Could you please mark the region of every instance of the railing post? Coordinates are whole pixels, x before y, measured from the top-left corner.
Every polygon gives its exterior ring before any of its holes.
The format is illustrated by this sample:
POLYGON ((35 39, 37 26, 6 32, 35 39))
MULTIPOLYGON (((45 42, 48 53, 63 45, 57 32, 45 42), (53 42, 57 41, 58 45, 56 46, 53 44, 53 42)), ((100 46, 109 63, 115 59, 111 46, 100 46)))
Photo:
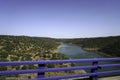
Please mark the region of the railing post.
MULTIPOLYGON (((45 76, 45 72, 39 72, 38 74, 38 78, 44 78, 45 76)), ((38 64, 38 69, 41 70, 45 68, 45 64, 38 64)), ((41 62, 45 60, 40 60, 41 62)))
MULTIPOLYGON (((98 80, 98 75, 94 75, 96 76, 90 76, 90 80, 98 80)), ((91 71, 91 73, 96 73, 98 71, 98 67, 94 68, 92 68, 91 71)), ((93 61, 92 65, 94 66, 98 66, 98 61, 93 61)))

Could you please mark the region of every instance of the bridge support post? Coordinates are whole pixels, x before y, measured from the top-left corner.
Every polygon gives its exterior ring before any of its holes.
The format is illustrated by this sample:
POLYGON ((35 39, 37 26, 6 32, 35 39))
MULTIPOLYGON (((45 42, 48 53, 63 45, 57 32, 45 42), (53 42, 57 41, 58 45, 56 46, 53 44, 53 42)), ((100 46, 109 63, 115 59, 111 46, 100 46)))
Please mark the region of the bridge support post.
MULTIPOLYGON (((38 78, 44 78, 45 76, 45 72, 39 72, 38 74, 38 78)), ((41 70, 45 68, 45 64, 38 64, 38 69, 41 70)), ((44 60, 39 60, 42 61, 44 60)))
MULTIPOLYGON (((96 76, 90 76, 90 80, 98 80, 98 75, 94 75, 96 76)), ((96 73, 98 71, 98 67, 91 69, 91 73, 96 73)), ((95 61, 91 64, 94 66, 98 66, 98 61, 95 61)))

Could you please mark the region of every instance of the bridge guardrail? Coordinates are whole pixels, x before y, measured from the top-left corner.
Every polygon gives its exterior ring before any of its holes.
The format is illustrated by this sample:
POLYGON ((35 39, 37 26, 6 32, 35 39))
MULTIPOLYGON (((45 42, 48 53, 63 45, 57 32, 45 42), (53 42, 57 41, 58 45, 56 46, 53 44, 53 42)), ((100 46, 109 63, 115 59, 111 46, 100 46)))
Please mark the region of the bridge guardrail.
POLYGON ((120 74, 120 70, 115 70, 100 72, 98 72, 98 69, 101 69, 111 67, 120 67, 120 64, 105 64, 99 65, 98 63, 102 61, 120 61, 120 58, 94 58, 90 59, 81 59, 65 60, 47 60, 31 61, 21 61, 5 62, 0 62, 0 66, 12 66, 25 65, 29 65, 38 64, 38 69, 22 70, 18 70, 4 71, 0 71, 0 76, 5 76, 15 74, 13 75, 18 74, 22 74, 33 73, 37 73, 38 75, 38 77, 34 79, 27 79, 30 80, 57 80, 70 78, 74 78, 88 76, 90 77, 90 80, 97 80, 98 78, 98 76, 113 74, 113 73, 117 75, 118 74, 120 74), (63 76, 47 77, 46 79, 45 75, 45 72, 52 72, 61 71, 76 70, 80 70, 82 69, 91 69, 91 73, 79 74, 78 74, 63 76), (46 63, 47 64, 51 64, 66 63, 78 63, 81 62, 92 62, 92 65, 88 66, 76 66, 72 67, 56 68, 45 68, 46 63))

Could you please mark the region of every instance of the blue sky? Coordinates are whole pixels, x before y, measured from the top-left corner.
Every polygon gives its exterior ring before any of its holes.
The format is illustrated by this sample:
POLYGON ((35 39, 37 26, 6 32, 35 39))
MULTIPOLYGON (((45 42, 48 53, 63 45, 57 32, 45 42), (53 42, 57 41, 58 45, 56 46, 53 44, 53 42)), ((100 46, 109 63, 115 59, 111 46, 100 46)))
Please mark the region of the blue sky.
POLYGON ((62 38, 75 38, 92 37, 109 36, 113 36, 120 35, 120 0, 0 0, 0 34, 5 35, 19 35, 34 36, 43 37, 62 38))

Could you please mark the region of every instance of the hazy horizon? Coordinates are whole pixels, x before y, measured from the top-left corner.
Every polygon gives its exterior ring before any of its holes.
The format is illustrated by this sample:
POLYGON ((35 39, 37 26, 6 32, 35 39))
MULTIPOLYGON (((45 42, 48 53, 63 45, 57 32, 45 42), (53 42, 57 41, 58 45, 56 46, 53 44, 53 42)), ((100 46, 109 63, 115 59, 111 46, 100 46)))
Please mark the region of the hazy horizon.
POLYGON ((120 4, 119 6, 120 0, 0 0, 0 35, 11 35, 22 36, 20 35, 26 36, 41 37, 60 38, 81 38, 100 37, 115 36, 119 36, 120 34, 120 4))
POLYGON ((18 36, 19 38, 19 36, 32 37, 47 38, 60 39, 72 39, 85 38, 98 38, 111 37, 116 37, 120 36, 120 35, 108 36, 102 36, 90 37, 82 37, 70 38, 57 38, 51 37, 39 36, 35 36, 23 35, 3 35, 5 34, 1 35, 0 33, 0 36, 18 36))

